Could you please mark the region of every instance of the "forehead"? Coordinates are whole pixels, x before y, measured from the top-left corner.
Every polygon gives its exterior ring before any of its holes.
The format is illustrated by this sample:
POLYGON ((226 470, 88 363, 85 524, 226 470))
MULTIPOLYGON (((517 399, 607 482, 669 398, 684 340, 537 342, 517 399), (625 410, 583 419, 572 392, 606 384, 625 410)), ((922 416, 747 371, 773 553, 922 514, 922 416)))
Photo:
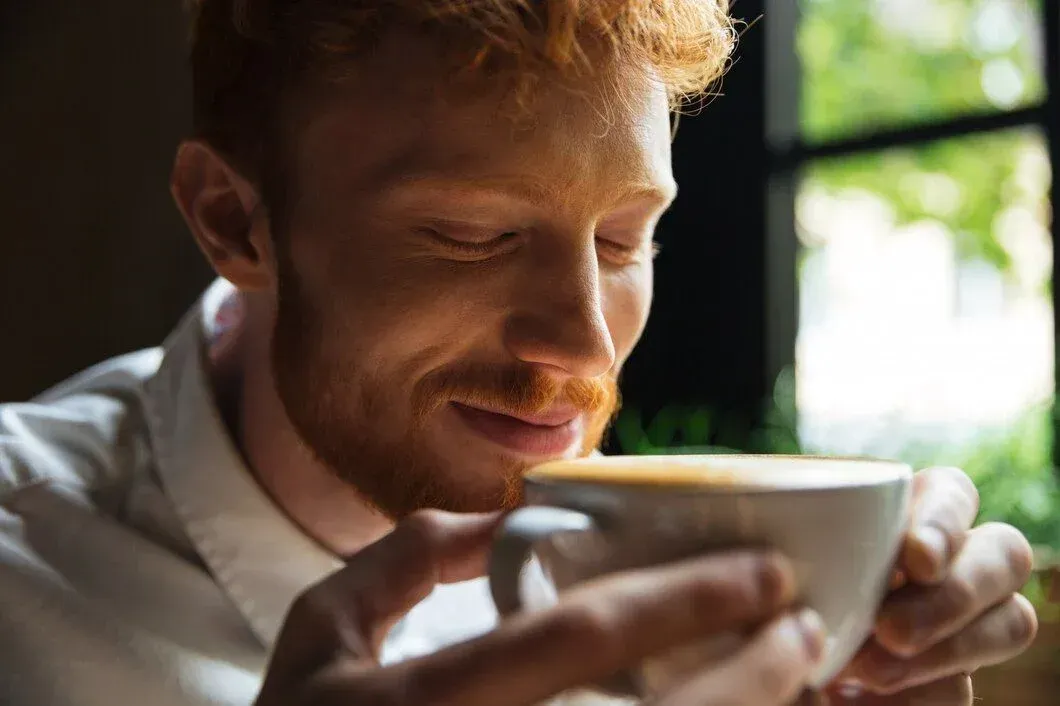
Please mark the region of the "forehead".
POLYGON ((672 191, 668 111, 665 90, 645 72, 616 66, 579 80, 558 81, 556 77, 540 76, 520 111, 509 82, 479 77, 457 80, 440 50, 429 42, 396 35, 381 41, 372 55, 357 63, 351 76, 305 99, 292 147, 300 181, 322 178, 350 189, 369 189, 415 177, 506 178, 536 180, 560 191, 594 191, 601 196, 634 185, 672 191))

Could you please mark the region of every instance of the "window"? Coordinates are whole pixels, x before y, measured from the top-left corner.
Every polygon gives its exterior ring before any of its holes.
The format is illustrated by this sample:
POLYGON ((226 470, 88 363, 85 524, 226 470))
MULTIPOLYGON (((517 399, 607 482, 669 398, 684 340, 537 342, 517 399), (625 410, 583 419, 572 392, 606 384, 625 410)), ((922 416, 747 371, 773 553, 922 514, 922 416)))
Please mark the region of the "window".
POLYGON ((664 248, 657 262, 656 303, 645 337, 623 372, 624 407, 611 441, 613 449, 627 453, 685 451, 819 452, 895 456, 919 466, 937 463, 961 465, 975 477, 983 493, 983 515, 1017 524, 1034 542, 1056 546, 1060 539, 1060 495, 1054 475, 1056 322, 1053 264, 1060 155, 1060 3, 1052 0, 738 0, 733 10, 750 21, 720 97, 697 116, 683 120, 674 145, 674 169, 682 194, 658 230, 664 248))
POLYGON ((809 141, 817 143, 868 131, 985 112, 1034 106, 1045 98, 1044 41, 1041 0, 801 0, 797 31, 797 50, 802 68, 800 121, 803 134, 809 141))
POLYGON ((1056 4, 1030 0, 801 0, 792 18, 796 37, 792 49, 799 60, 799 107, 774 106, 794 116, 787 150, 780 140, 781 179, 789 179, 799 297, 794 379, 800 443, 807 451, 897 457, 919 465, 942 463, 964 466, 978 481, 984 499, 983 516, 1017 523, 1034 541, 1055 544, 1060 533, 1052 460, 1056 354, 1053 273, 1056 131, 1058 93, 1056 4))
POLYGON ((796 353, 800 436, 808 448, 832 452, 901 455, 911 446, 936 446, 940 458, 988 434, 1007 432, 1033 410, 1047 409, 1054 390, 1053 314, 1051 297, 1052 247, 1049 231, 1050 162, 1040 131, 1030 128, 960 137, 927 144, 812 162, 799 173, 795 218, 801 246, 799 258, 800 319, 796 353))

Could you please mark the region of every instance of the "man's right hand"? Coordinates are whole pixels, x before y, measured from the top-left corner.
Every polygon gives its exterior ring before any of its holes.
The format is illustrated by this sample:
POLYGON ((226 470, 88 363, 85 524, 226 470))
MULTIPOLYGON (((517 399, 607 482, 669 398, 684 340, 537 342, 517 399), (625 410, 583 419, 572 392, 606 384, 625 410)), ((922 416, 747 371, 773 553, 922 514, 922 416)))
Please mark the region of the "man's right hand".
POLYGON ((255 706, 516 706, 537 704, 563 691, 601 681, 650 657, 721 632, 752 630, 754 635, 741 651, 702 669, 655 702, 656 706, 678 706, 723 703, 729 706, 777 706, 795 701, 822 653, 824 638, 820 623, 811 613, 793 611, 794 581, 789 562, 775 553, 743 551, 709 555, 659 567, 609 575, 564 592, 555 607, 506 619, 495 631, 430 655, 382 667, 376 657, 388 630, 439 583, 458 582, 482 575, 498 517, 425 511, 411 516, 383 539, 350 558, 345 568, 305 592, 291 607, 255 706))

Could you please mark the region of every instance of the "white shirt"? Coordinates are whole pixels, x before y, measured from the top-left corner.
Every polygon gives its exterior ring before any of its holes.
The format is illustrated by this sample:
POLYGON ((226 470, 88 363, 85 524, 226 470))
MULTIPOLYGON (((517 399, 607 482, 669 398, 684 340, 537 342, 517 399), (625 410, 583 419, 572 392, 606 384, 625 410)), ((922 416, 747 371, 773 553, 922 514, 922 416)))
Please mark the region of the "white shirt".
MULTIPOLYGON (((161 348, 132 353, 91 368, 27 403, 0 405, 0 702, 7 706, 246 706, 254 701, 269 654, 289 605, 298 594, 340 567, 340 561, 306 536, 279 511, 250 475, 226 431, 212 397, 204 365, 204 348, 231 286, 222 281, 212 286, 161 348)), ((497 620, 483 579, 439 588, 392 631, 383 650, 384 663, 419 654, 489 630, 497 620)))

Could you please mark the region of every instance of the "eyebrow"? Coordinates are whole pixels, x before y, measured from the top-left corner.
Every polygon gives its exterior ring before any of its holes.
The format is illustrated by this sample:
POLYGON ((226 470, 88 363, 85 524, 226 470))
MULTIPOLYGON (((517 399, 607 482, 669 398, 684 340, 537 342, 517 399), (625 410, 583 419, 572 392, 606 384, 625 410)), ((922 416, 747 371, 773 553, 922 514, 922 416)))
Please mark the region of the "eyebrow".
MULTIPOLYGON (((546 207, 550 204, 563 199, 562 189, 546 182, 521 176, 495 176, 455 179, 449 176, 422 175, 402 177, 395 185, 396 189, 410 188, 436 191, 440 193, 469 192, 496 196, 505 199, 515 199, 537 207, 546 207)), ((677 196, 677 186, 674 181, 663 184, 640 182, 630 183, 617 191, 612 206, 617 207, 638 201, 650 203, 667 208, 677 196)))

